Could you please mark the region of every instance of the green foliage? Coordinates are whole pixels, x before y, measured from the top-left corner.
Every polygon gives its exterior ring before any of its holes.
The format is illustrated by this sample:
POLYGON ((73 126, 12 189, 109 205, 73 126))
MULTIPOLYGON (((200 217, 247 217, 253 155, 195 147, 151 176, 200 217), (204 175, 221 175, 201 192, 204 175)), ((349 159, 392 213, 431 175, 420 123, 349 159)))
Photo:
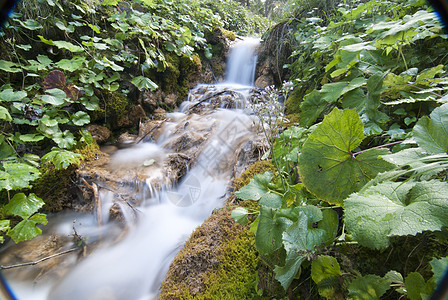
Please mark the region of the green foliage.
POLYGON ((5 225, 10 221, 2 220, 3 225, 2 227, 2 231, 7 231, 7 233, 16 243, 22 241, 28 240, 42 233, 40 228, 35 225, 40 224, 47 225, 47 220, 44 214, 35 213, 44 205, 43 200, 38 197, 33 193, 27 196, 23 193, 17 193, 9 202, 3 209, 5 214, 22 218, 22 220, 12 228, 9 228, 9 224, 5 225))
POLYGON ((371 149, 358 154, 352 151, 359 146, 364 138, 363 125, 356 110, 347 110, 341 111, 336 108, 325 117, 324 121, 315 128, 304 144, 299 159, 299 171, 302 181, 308 190, 319 198, 332 204, 342 204, 344 199, 350 194, 357 191, 380 172, 390 169, 392 165, 377 157, 389 152, 385 149, 371 149))
POLYGON ((330 256, 324 255, 320 255, 312 262, 311 267, 311 276, 314 282, 317 284, 319 293, 322 297, 329 299, 344 299, 341 293, 341 279, 342 273, 338 262, 336 258, 330 256))
POLYGON ((352 281, 348 289, 349 291, 349 299, 360 300, 369 300, 378 299, 389 289, 390 283, 387 279, 382 278, 376 275, 368 275, 364 276, 358 277, 352 281))
POLYGON ((448 191, 448 186, 443 182, 433 180, 425 182, 390 182, 382 183, 350 196, 344 201, 345 213, 345 223, 348 231, 360 244, 372 248, 385 248, 389 246, 389 238, 393 236, 413 235, 425 231, 437 231, 448 225, 446 218, 448 211, 448 202, 445 196, 448 191))
MULTIPOLYGON (((320 19, 305 17, 306 12, 298 12, 288 23, 294 28, 292 46, 294 62, 286 67, 290 68, 294 90, 286 102, 286 113, 299 115, 299 124, 276 136, 270 152, 277 170, 266 176, 262 174, 234 194, 239 197, 256 199, 261 206, 251 228, 257 227, 255 245, 282 285, 294 297, 304 290, 304 294, 332 299, 359 299, 398 298, 421 299, 431 295, 445 267, 445 259, 437 259, 446 255, 446 240, 443 236, 447 226, 446 172, 448 167, 447 146, 446 95, 448 91, 445 62, 448 43, 435 16, 422 1, 394 1, 358 1, 341 3, 336 10, 320 19), (437 247, 416 262, 413 254, 428 241, 437 241, 437 247), (259 203, 262 196, 272 194, 277 195, 275 205, 259 203), (315 231, 320 229, 327 233, 313 240, 315 231), (405 245, 408 238, 419 244, 405 245), (330 211, 333 216, 325 217, 330 211), (381 267, 374 264, 381 261, 381 267)), ((235 210, 235 219, 250 224, 253 210, 235 210)), ((279 132, 276 123, 271 132, 279 132)))
POLYGON ((413 135, 416 141, 422 148, 431 153, 448 153, 448 134, 447 130, 448 124, 448 103, 436 108, 431 112, 430 117, 425 116, 421 117, 413 129, 413 135))

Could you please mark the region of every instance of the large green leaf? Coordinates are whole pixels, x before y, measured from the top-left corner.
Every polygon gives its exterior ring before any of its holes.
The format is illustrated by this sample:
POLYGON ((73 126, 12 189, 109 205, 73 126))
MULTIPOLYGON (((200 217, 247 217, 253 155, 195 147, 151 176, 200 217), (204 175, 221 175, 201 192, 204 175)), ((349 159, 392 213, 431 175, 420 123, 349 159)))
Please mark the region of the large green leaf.
POLYGON ((307 253, 316 251, 315 247, 331 243, 334 239, 336 235, 338 226, 338 219, 337 215, 333 210, 327 209, 322 211, 318 207, 312 206, 306 206, 304 207, 297 207, 298 213, 297 221, 290 225, 283 234, 283 244, 287 254, 286 258, 285 265, 275 267, 276 278, 286 290, 289 286, 297 273, 303 261, 306 259, 307 253))
POLYGON ((426 116, 422 117, 413 128, 413 135, 420 147, 431 153, 448 153, 448 103, 433 110, 429 118, 426 116))
POLYGON ((257 249, 261 254, 265 256, 269 256, 282 247, 282 233, 294 222, 289 219, 285 217, 277 217, 275 211, 271 208, 266 207, 262 206, 260 209, 259 221, 255 238, 255 242, 257 249))
POLYGON ((355 156, 352 151, 359 146, 364 137, 363 125, 356 110, 340 110, 336 108, 330 113, 324 119, 309 136, 302 148, 302 152, 299 156, 299 171, 302 181, 307 189, 321 199, 330 203, 342 205, 345 198, 352 193, 357 191, 371 179, 379 173, 392 168, 391 164, 378 157, 388 153, 388 149, 371 149, 355 156))
POLYGON ((84 48, 73 44, 69 42, 65 41, 53 41, 52 44, 61 49, 65 49, 70 51, 71 52, 83 52, 84 50, 84 48))
POLYGON ((9 202, 8 204, 4 206, 5 211, 8 215, 21 216, 24 220, 28 218, 35 213, 45 204, 44 201, 33 193, 27 196, 23 193, 17 193, 9 202))
POLYGON ((319 117, 329 105, 329 103, 323 99, 319 91, 315 90, 305 96, 303 101, 300 105, 301 112, 300 117, 300 125, 304 127, 311 126, 319 117))
POLYGON ((66 104, 67 102, 67 98, 66 93, 62 90, 57 88, 53 88, 53 89, 46 90, 47 95, 42 95, 41 99, 42 99, 43 102, 56 106, 61 106, 66 104))
POLYGON ((240 189, 240 190, 234 193, 239 198, 243 200, 252 200, 259 201, 259 204, 267 207, 276 208, 280 208, 282 205, 282 200, 281 196, 272 191, 268 188, 268 184, 270 183, 273 178, 272 172, 266 171, 265 173, 256 175, 250 181, 250 183, 240 189))
POLYGON ((345 213, 345 222, 348 233, 362 245, 370 248, 383 249, 389 246, 389 237, 396 236, 414 235, 424 231, 437 231, 448 225, 448 183, 434 180, 422 182, 386 182, 368 188, 361 192, 352 195, 344 201, 345 213))
POLYGON ((358 277, 351 282, 348 289, 349 291, 349 299, 358 300, 375 300, 380 298, 390 287, 390 282, 386 279, 380 277, 376 275, 367 275, 358 277))
POLYGON ((30 188, 30 183, 39 177, 40 173, 38 169, 27 164, 23 163, 19 163, 3 162, 3 169, 5 170, 0 170, 0 189, 13 190, 25 188, 30 188))
POLYGON ((16 225, 13 229, 9 230, 8 234, 16 243, 22 241, 29 240, 41 234, 42 230, 35 225, 40 224, 47 225, 47 220, 45 214, 36 214, 31 217, 23 220, 16 225))
POLYGON ((438 285, 439 284, 446 274, 446 273, 448 269, 448 257, 444 257, 440 259, 435 258, 431 260, 430 265, 431 265, 434 276, 435 281, 438 285))

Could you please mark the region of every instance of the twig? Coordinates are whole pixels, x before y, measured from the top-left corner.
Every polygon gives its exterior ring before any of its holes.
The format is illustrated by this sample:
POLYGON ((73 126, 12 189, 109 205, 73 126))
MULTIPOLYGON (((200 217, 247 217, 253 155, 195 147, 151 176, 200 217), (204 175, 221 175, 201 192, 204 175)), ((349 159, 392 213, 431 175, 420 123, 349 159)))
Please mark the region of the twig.
POLYGON ((35 265, 46 260, 56 257, 72 252, 79 250, 79 248, 71 248, 73 249, 66 250, 62 252, 51 255, 43 258, 36 261, 18 264, 14 265, 6 266, 0 266, 0 270, 4 270, 21 267, 33 265, 35 265))
POLYGON ((102 222, 102 221, 101 200, 98 194, 98 186, 94 183, 91 184, 91 185, 83 178, 81 178, 81 180, 88 188, 92 190, 94 198, 94 201, 96 205, 97 215, 97 220, 98 226, 101 226, 102 222))

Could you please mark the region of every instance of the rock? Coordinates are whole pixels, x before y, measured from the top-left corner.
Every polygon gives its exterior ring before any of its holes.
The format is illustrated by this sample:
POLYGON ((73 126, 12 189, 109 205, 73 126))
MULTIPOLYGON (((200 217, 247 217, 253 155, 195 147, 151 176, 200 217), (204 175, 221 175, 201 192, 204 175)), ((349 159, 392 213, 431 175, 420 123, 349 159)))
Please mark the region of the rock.
POLYGON ((87 129, 90 133, 95 141, 99 144, 103 144, 104 143, 108 140, 111 135, 111 131, 106 127, 104 126, 91 124, 91 125, 88 126, 87 129))
POLYGON ((145 91, 142 95, 142 101, 144 106, 148 109, 152 110, 156 108, 159 102, 161 102, 162 96, 162 91, 159 89, 154 92, 149 91, 145 91))
POLYGON ((177 95, 173 93, 166 95, 163 100, 166 105, 174 107, 176 104, 178 99, 178 95, 177 95))
POLYGON ((131 134, 127 132, 125 132, 118 137, 117 142, 121 144, 130 144, 135 143, 138 138, 138 136, 131 134))
POLYGON ((274 84, 274 81, 273 76, 269 75, 260 75, 255 81, 255 86, 262 88, 264 88, 270 86, 274 84))
POLYGON ((146 119, 147 117, 145 112, 142 106, 140 105, 136 105, 130 110, 129 114, 125 116, 121 119, 119 120, 118 125, 120 127, 133 127, 137 126, 140 122, 142 120, 146 119))

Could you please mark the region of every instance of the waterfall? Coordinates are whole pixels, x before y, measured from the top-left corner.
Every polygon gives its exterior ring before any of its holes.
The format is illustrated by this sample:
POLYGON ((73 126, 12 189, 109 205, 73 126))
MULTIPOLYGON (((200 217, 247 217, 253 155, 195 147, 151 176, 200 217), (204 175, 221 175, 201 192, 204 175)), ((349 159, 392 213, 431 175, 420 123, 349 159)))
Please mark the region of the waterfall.
POLYGON ((227 60, 227 67, 225 79, 225 82, 250 86, 254 85, 254 79, 257 57, 255 53, 256 48, 259 43, 259 39, 253 38, 246 38, 246 39, 236 44, 230 51, 229 56, 227 60))
MULTIPOLYGON (((208 107, 205 102, 211 105, 213 101, 204 101, 190 96, 183 109, 179 112, 168 114, 157 141, 142 143, 126 149, 119 150, 112 155, 109 166, 120 177, 119 171, 124 169, 128 173, 135 169, 147 176, 146 181, 138 184, 146 186, 146 191, 154 191, 155 182, 163 186, 156 192, 150 192, 138 197, 144 198, 139 207, 131 209, 121 201, 120 207, 127 224, 127 233, 124 238, 116 234, 114 238, 106 242, 91 254, 74 264, 70 271, 57 281, 38 282, 31 292, 23 287, 23 281, 13 287, 21 286, 18 295, 20 300, 36 300, 38 290, 46 295, 40 299, 57 300, 82 300, 119 299, 127 300, 156 299, 162 281, 172 260, 190 234, 217 208, 222 206, 227 195, 227 187, 234 171, 235 155, 245 144, 257 137, 253 125, 253 117, 246 114, 240 108, 245 107, 233 99, 234 104, 226 102, 229 98, 215 98, 215 102, 219 102, 216 107, 208 107), (194 162, 178 183, 170 184, 164 179, 166 162, 183 150, 181 154, 194 162), (189 154, 190 147, 198 147, 198 154, 189 154), (185 151, 177 143, 183 140, 187 141, 185 151), (209 109, 206 114, 196 113, 196 109, 209 109), (125 213, 126 209, 132 213, 125 213)), ((249 39, 232 49, 228 63, 226 82, 247 85, 253 84, 256 59, 254 49, 257 41, 249 39)), ((102 217, 103 226, 95 228, 95 215, 83 216, 85 220, 79 230, 81 235, 87 239, 98 240, 104 239, 108 232, 108 210, 119 201, 110 190, 104 190, 98 194, 103 198, 102 217), (82 233, 82 226, 86 227, 82 233)), ((66 220, 65 228, 70 225, 70 220, 66 220)), ((200 97, 207 98, 206 90, 200 97)), ((117 231, 116 225, 113 230, 117 231)))

